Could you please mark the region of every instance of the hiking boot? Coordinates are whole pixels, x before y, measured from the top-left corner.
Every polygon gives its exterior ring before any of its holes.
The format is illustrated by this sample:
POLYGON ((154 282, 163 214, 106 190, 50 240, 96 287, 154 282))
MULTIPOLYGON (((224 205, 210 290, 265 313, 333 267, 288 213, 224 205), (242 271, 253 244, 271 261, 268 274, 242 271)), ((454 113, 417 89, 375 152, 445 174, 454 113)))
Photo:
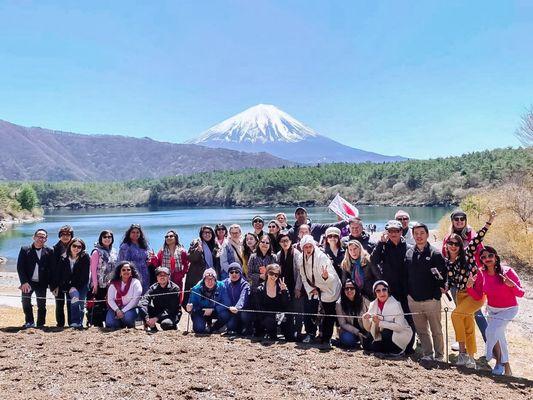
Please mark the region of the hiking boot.
POLYGON ((474 358, 475 357, 467 356, 467 361, 466 359, 465 367, 471 369, 476 369, 477 367, 476 362, 474 358))
POLYGON ((434 359, 432 355, 425 355, 427 356, 423 356, 420 360, 421 361, 434 361, 434 359))
POLYGON ((465 353, 459 353, 457 360, 455 364, 457 366, 465 366, 467 363, 469 359, 469 356, 465 353))

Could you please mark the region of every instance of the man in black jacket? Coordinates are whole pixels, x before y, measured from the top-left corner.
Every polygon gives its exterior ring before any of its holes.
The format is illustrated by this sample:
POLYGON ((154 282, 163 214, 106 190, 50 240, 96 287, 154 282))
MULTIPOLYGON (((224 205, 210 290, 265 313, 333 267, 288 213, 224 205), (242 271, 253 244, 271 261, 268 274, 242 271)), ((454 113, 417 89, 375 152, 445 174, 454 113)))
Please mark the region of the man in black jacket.
POLYGON ((152 332, 157 331, 156 323, 160 323, 161 329, 166 330, 176 329, 181 316, 180 303, 180 290, 178 285, 174 283, 169 279, 170 275, 169 269, 165 267, 158 267, 155 271, 157 282, 153 284, 142 298, 139 303, 140 308, 145 316, 145 321, 146 325, 152 332))
POLYGON ((310 233, 315 241, 319 243, 322 235, 324 235, 327 228, 331 227, 335 227, 341 229, 345 227, 348 223, 347 221, 342 221, 335 223, 324 224, 312 223, 308 216, 307 210, 303 207, 297 207, 295 211, 295 218, 296 220, 292 228, 289 229, 289 235, 293 244, 298 242, 299 229, 301 225, 307 224, 309 227, 310 233))
POLYGON ((19 278, 21 284, 20 289, 22 293, 22 305, 25 316, 25 321, 24 328, 35 327, 31 297, 34 292, 36 293, 38 310, 37 315, 37 327, 44 327, 46 316, 46 293, 55 264, 53 250, 45 245, 48 235, 46 230, 39 229, 34 233, 32 245, 22 247, 19 253, 17 264, 17 270, 19 278))
POLYGON ((360 242, 365 250, 370 254, 371 254, 376 245, 375 241, 371 239, 370 235, 363 229, 363 221, 359 218, 351 218, 349 221, 349 226, 350 236, 342 238, 341 242, 344 248, 350 240, 356 240, 360 242))
POLYGON ((429 230, 425 224, 417 223, 412 227, 412 232, 416 245, 407 250, 405 259, 406 263, 406 282, 409 310, 414 313, 413 318, 415 328, 423 349, 423 360, 434 360, 442 361, 444 354, 444 345, 441 321, 441 297, 445 289, 446 265, 442 254, 435 248, 428 243, 429 230), (432 343, 428 329, 428 324, 431 331, 432 343))

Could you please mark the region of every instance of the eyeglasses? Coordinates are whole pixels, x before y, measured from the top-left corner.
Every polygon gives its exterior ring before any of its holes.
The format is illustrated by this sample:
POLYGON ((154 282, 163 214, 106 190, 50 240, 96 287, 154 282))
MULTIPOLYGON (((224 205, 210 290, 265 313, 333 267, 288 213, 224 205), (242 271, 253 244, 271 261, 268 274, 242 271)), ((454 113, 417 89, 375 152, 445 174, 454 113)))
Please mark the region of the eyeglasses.
POLYGON ((279 273, 273 272, 274 271, 269 271, 268 274, 269 276, 278 277, 279 277, 279 273))
POLYGON ((343 290, 348 291, 354 291, 356 290, 355 287, 345 287, 345 289, 343 290))
POLYGON ((290 243, 290 239, 286 238, 288 239, 283 239, 278 242, 280 243, 290 243))
POLYGON ((448 241, 447 244, 451 246, 458 247, 460 246, 460 243, 452 241, 448 241))
POLYGON ((495 258, 495 254, 493 253, 488 253, 485 255, 480 256, 481 261, 482 260, 495 258))
POLYGON ((71 247, 74 248, 82 249, 83 246, 78 244, 72 244, 71 247))
POLYGON ((386 288, 379 289, 379 288, 375 290, 376 293, 380 293, 382 292, 384 293, 388 291, 388 289, 386 288))
POLYGON ((106 235, 102 236, 102 239, 111 239, 114 237, 111 235, 106 235))
POLYGON ((121 272, 129 272, 132 270, 129 268, 125 268, 121 269, 121 272))
POLYGON ((234 235, 232 236, 236 235, 240 235, 240 232, 238 231, 233 231, 229 233, 231 234, 229 235, 234 235))
POLYGON ((229 271, 229 274, 240 274, 240 271, 236 270, 233 270, 229 271))
POLYGON ((165 235, 165 239, 173 238, 176 236, 172 235, 165 235))
POLYGON ((73 235, 69 232, 62 232, 61 231, 60 236, 71 236, 73 235))
POLYGON ((454 217, 454 219, 452 220, 457 221, 464 221, 467 219, 464 217, 454 217))
POLYGON ((261 245, 262 244, 270 245, 270 242, 266 241, 260 241, 261 245))
POLYGON ((277 228, 277 225, 269 225, 268 227, 269 229, 273 229, 277 228))
POLYGON ((42 240, 46 240, 47 238, 47 236, 36 236, 36 239, 42 240))
POLYGON ((409 219, 409 217, 399 217, 395 219, 398 221, 408 221, 409 219))
POLYGON ((202 233, 203 235, 207 234, 211 235, 213 233, 210 231, 203 231, 202 233))

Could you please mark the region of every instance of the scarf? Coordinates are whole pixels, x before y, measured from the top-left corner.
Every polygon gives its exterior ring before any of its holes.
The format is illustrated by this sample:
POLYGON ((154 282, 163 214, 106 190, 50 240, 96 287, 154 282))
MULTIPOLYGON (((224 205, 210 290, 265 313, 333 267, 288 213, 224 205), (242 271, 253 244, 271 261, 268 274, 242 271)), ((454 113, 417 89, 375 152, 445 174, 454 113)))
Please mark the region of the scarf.
POLYGON ((205 241, 201 240, 202 247, 205 261, 209 269, 210 268, 214 268, 214 264, 213 255, 212 251, 209 246, 205 241))
POLYGON ((364 273, 360 260, 355 260, 352 264, 352 272, 351 270, 352 279, 357 285, 360 289, 361 288, 363 287, 364 279, 364 273))
POLYGON ((282 249, 280 255, 279 263, 281 267, 281 276, 283 277, 291 295, 295 294, 294 293, 294 288, 296 284, 294 274, 294 250, 290 247, 286 254, 282 249))
POLYGON ((168 268, 172 274, 175 270, 182 271, 183 267, 181 263, 181 247, 177 246, 176 247, 172 255, 168 246, 164 246, 163 251, 163 255, 162 262, 161 266, 168 268), (174 269, 172 266, 171 259, 174 258, 175 262, 174 269))
POLYGON ((123 290, 122 289, 122 281, 120 280, 116 280, 112 282, 116 290, 115 302, 120 309, 122 309, 124 305, 123 298, 124 297, 125 297, 129 290, 132 280, 132 278, 129 278, 123 290))

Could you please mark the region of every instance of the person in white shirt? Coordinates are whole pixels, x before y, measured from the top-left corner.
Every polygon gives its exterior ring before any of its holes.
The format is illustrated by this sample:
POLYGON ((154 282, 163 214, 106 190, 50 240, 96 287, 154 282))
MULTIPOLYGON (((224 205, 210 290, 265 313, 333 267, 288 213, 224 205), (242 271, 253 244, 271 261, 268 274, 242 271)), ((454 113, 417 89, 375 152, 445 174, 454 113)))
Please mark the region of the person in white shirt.
POLYGON ((114 276, 108 289, 107 297, 108 309, 105 323, 107 328, 114 329, 118 329, 126 327, 131 328, 135 327, 135 321, 137 320, 139 313, 137 306, 142 295, 142 285, 139 279, 139 275, 134 265, 126 260, 117 265, 114 276))

